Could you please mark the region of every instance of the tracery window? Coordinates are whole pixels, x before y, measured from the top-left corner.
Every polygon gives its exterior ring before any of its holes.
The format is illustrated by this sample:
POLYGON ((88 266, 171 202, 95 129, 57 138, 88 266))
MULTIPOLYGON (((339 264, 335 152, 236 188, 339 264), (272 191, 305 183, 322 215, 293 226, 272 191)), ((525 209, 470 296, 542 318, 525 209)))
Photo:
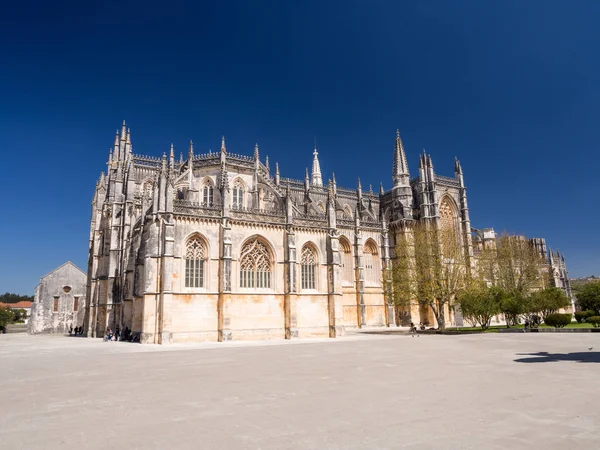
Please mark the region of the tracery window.
POLYGON ((315 277, 317 262, 317 257, 316 252, 311 245, 305 245, 302 250, 301 255, 301 289, 316 289, 316 281, 315 277))
POLYGON ((206 254, 206 248, 201 238, 196 236, 191 238, 186 244, 185 263, 185 287, 199 288, 204 287, 204 283, 205 273, 204 273, 206 254))
POLYGON ((368 241, 365 245, 363 251, 363 256, 365 276, 365 281, 371 283, 380 283, 380 278, 381 274, 380 267, 380 262, 378 256, 377 246, 371 241, 368 241))
POLYGON ((242 184, 240 180, 236 180, 234 184, 233 191, 233 208, 238 208, 238 209, 243 207, 243 199, 244 189, 242 184))
POLYGON ((203 205, 208 206, 213 206, 214 187, 210 181, 208 181, 204 184, 203 191, 203 205))
POLYGON ((458 237, 458 221, 456 209, 451 199, 447 196, 445 196, 440 203, 439 211, 440 217, 440 227, 442 234, 442 241, 445 253, 450 255, 458 237))
POLYGON ((340 243, 341 261, 341 276, 343 282, 352 283, 354 282, 354 266, 352 258, 351 249, 350 243, 345 238, 341 238, 339 242, 340 243))
POLYGON ((271 275, 272 273, 270 253, 266 245, 257 238, 255 238, 244 244, 241 252, 240 265, 240 287, 245 288, 271 288, 271 275))

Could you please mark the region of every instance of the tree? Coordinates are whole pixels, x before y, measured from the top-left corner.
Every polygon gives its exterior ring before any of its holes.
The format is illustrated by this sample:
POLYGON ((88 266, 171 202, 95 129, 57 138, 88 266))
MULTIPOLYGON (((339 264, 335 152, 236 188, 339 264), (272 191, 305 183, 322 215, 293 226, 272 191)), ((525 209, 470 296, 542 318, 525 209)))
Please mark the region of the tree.
POLYGON ((542 317, 545 320, 548 315, 558 312, 559 309, 567 307, 570 305, 569 299, 561 289, 554 287, 552 287, 534 292, 529 296, 528 302, 528 313, 539 313, 542 317))
POLYGON ((502 300, 507 295, 499 287, 488 287, 482 284, 463 293, 459 300, 460 306, 463 316, 468 320, 481 326, 482 329, 486 329, 489 327, 492 317, 500 313, 502 300))
POLYGON ((578 288, 576 295, 577 300, 577 304, 580 310, 592 310, 599 314, 600 314, 600 281, 596 281, 594 282, 588 283, 578 288))
POLYGON ((510 236, 505 234, 496 240, 495 248, 484 249, 478 259, 478 272, 481 277, 497 286, 506 294, 501 303, 501 311, 505 316, 507 327, 516 324, 519 316, 528 313, 527 299, 531 292, 549 286, 549 277, 546 267, 546 262, 541 255, 524 236, 510 236))
POLYGON ((1 295, 0 296, 0 303, 17 303, 21 301, 32 301, 34 300, 33 296, 20 295, 7 292, 1 295))
POLYGON ((406 226, 403 234, 398 236, 395 248, 395 259, 392 266, 392 278, 393 300, 396 305, 407 309, 414 304, 429 308, 435 316, 439 328, 444 330, 446 321, 445 310, 453 305, 454 300, 467 289, 470 279, 465 249, 455 232, 438 231, 432 222, 412 223, 406 226))
POLYGON ((14 313, 7 307, 0 307, 0 329, 3 329, 4 327, 12 322, 14 318, 14 313))

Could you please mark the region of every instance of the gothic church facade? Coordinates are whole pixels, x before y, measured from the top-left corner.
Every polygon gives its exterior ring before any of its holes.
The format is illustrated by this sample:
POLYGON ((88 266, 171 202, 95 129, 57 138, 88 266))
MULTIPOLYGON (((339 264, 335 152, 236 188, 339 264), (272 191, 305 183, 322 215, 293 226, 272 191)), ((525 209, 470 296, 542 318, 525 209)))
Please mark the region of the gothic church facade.
MULTIPOLYGON (((145 343, 284 338, 342 335, 347 328, 395 325, 398 321, 435 324, 430 312, 417 309, 398 315, 391 304, 391 291, 387 281, 392 262, 395 238, 406 222, 431 220, 439 228, 449 227, 456 231, 466 255, 473 257, 472 233, 462 168, 457 159, 454 164, 454 178, 436 175, 430 155, 420 155, 418 176, 411 180, 402 141, 398 132, 395 141, 391 191, 363 191, 359 180, 356 190, 338 186, 334 177, 324 185, 316 148, 313 154, 312 172, 302 180, 281 177, 277 163, 273 170, 267 159, 261 161, 258 145, 251 157, 228 152, 224 137, 219 152, 196 154, 190 141, 187 158, 175 159, 173 147, 160 158, 133 154, 130 132, 124 122, 109 155, 107 174, 101 173, 92 202, 85 322, 88 337, 100 336, 109 328, 128 328, 145 343)), ((449 325, 457 319, 448 313, 449 325)))

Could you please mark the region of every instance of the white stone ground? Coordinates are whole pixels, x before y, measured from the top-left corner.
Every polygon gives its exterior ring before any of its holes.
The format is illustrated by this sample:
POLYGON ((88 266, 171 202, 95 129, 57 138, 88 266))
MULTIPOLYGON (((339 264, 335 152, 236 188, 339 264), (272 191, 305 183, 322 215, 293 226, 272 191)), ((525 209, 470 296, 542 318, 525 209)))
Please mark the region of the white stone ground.
POLYGON ((335 340, 283 341, 198 345, 150 346, 122 343, 109 343, 83 338, 0 335, 0 450, 141 449, 472 449, 595 449, 600 447, 600 334, 489 334, 462 336, 359 335, 335 340), (548 351, 546 356, 528 355, 548 351))

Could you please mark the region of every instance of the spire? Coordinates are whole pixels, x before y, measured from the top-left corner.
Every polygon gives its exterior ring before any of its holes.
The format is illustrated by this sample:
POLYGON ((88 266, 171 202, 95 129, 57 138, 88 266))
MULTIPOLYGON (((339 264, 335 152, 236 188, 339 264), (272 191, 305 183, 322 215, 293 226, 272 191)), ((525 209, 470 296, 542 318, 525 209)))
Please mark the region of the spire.
POLYGON ((305 169, 305 191, 307 191, 309 190, 310 182, 308 170, 307 166, 305 169))
POLYGON ((172 142, 170 146, 169 164, 172 169, 174 166, 174 147, 172 142))
POLYGON ((383 184, 384 183, 380 182, 380 195, 384 195, 384 191, 383 184))
POLYGON ((127 130, 126 126, 126 122, 127 121, 123 120, 121 132, 121 140, 126 141, 127 130))
POLYGON ((183 155, 181 151, 180 153, 180 157, 179 162, 180 166, 183 165, 183 155))
POLYGON ((269 159, 268 155, 266 155, 265 166, 268 174, 270 172, 269 159))
POLYGON ((166 154, 167 153, 163 153, 162 158, 162 172, 166 172, 167 159, 166 154))
POLYGON ((362 188, 361 184, 360 177, 358 177, 358 181, 357 185, 358 191, 359 189, 362 193, 362 188))
POLYGON ((254 149, 254 160, 257 161, 259 160, 259 148, 257 143, 256 142, 254 149))
POLYGON ((188 154, 188 160, 194 159, 193 158, 194 153, 193 148, 193 143, 191 139, 189 143, 188 154))
POLYGON ((322 178, 319 160, 318 159, 318 152, 316 146, 315 147, 313 153, 312 173, 312 177, 311 184, 315 186, 322 186, 322 178))
POLYGON ((226 153, 225 137, 223 135, 222 137, 221 148, 221 152, 226 153))
POLYGON ((275 169, 275 184, 278 185, 280 184, 280 174, 279 169, 278 162, 276 162, 275 169))
POLYGON ((372 184, 370 184, 369 187, 369 192, 372 196, 374 194, 372 186, 372 184))
POLYGON ((393 171, 393 177, 394 187, 402 185, 407 186, 409 183, 409 172, 405 152, 399 130, 396 130, 395 150, 394 154, 393 171))

